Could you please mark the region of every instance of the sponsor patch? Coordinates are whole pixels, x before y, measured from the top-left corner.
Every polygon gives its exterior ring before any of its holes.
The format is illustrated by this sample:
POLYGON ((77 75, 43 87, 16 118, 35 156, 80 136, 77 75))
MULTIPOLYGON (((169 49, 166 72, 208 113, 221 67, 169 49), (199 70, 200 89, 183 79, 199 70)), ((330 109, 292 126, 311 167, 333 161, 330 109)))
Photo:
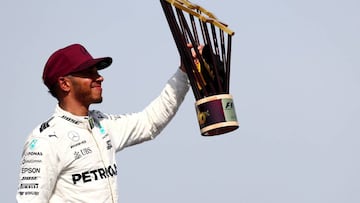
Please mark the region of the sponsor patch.
POLYGON ((42 161, 43 160, 33 159, 28 159, 30 160, 27 159, 23 159, 22 162, 22 164, 31 163, 41 163, 42 161))
POLYGON ((86 143, 86 140, 83 140, 83 141, 76 143, 70 146, 71 149, 79 146, 86 143))
POLYGON ((43 131, 50 126, 49 122, 55 117, 51 117, 49 120, 41 124, 39 131, 42 132, 43 131))
POLYGON ((116 164, 112 164, 114 165, 110 165, 107 167, 101 168, 89 171, 85 171, 81 173, 73 174, 72 175, 72 181, 74 185, 80 182, 83 183, 84 183, 105 179, 116 176, 117 174, 117 168, 116 164))
POLYGON ((40 184, 36 183, 23 183, 21 184, 20 185, 20 189, 38 189, 38 185, 40 184))
POLYGON ((87 147, 82 149, 78 151, 75 151, 74 154, 74 159, 76 160, 82 158, 84 156, 92 153, 92 149, 89 147, 87 147))
POLYGON ((21 179, 21 180, 26 181, 28 180, 35 181, 40 177, 36 176, 23 176, 21 179))
POLYGON ((64 115, 62 115, 61 118, 65 120, 75 124, 78 125, 80 122, 81 124, 81 122, 72 118, 68 117, 64 115))
POLYGON ((30 143, 29 145, 29 149, 32 150, 34 150, 38 141, 37 139, 33 139, 30 143))
POLYGON ((28 168, 26 167, 21 169, 21 173, 23 173, 24 175, 24 173, 28 174, 35 173, 33 174, 38 173, 40 173, 40 168, 28 168))
POLYGON ((78 133, 74 131, 69 131, 68 134, 68 138, 73 141, 76 142, 78 142, 80 139, 80 137, 78 133))

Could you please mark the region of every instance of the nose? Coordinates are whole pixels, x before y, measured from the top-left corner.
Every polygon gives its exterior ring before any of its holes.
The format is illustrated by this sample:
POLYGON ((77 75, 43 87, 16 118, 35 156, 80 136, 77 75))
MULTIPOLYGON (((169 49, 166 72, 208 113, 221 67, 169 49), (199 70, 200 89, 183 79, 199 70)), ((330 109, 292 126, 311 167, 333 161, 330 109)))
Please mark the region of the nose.
POLYGON ((96 77, 96 81, 100 82, 104 81, 104 77, 98 73, 97 73, 96 77))

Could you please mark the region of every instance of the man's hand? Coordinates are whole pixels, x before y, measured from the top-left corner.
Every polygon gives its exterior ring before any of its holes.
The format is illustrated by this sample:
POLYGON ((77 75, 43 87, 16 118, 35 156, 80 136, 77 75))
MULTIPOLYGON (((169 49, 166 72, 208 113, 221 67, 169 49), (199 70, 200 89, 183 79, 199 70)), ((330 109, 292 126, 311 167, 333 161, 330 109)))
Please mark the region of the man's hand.
MULTIPOLYGON (((193 44, 187 44, 187 46, 190 50, 191 49, 192 56, 195 64, 199 63, 199 59, 198 59, 195 51, 192 45, 193 44)), ((181 59, 181 63, 179 68, 184 72, 186 73, 186 69, 184 65, 182 60, 181 59)), ((204 45, 199 45, 197 48, 200 54, 201 56, 202 54, 202 50, 203 52, 204 45)))

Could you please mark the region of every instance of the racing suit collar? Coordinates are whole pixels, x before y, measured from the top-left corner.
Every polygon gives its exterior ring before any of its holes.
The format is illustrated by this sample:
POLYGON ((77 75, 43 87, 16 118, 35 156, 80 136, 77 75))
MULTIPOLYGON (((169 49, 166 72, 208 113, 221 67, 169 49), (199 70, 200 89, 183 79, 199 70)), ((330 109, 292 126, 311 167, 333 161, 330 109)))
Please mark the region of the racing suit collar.
POLYGON ((66 111, 59 106, 59 104, 57 104, 55 110, 55 111, 54 115, 64 120, 65 121, 70 122, 70 123, 79 127, 86 128, 90 129, 90 130, 94 127, 93 120, 89 115, 87 116, 77 116, 67 111, 66 111))

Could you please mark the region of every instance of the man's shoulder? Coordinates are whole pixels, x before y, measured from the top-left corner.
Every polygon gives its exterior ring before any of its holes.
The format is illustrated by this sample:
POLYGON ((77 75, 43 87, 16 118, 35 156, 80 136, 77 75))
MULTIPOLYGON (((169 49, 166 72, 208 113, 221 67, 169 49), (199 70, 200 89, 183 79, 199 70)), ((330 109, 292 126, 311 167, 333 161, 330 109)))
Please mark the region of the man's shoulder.
MULTIPOLYGON (((49 144, 54 142, 55 139, 52 138, 58 138, 58 135, 55 134, 54 131, 50 130, 54 127, 55 123, 53 122, 55 118, 53 116, 49 118, 35 127, 29 135, 27 139, 27 143, 30 145, 35 142, 45 142, 49 144)), ((41 144, 44 146, 46 145, 41 144)))
POLYGON ((55 116, 53 116, 41 123, 33 129, 32 134, 34 136, 42 136, 51 138, 52 137, 58 137, 57 133, 56 133, 59 126, 59 118, 55 116))

